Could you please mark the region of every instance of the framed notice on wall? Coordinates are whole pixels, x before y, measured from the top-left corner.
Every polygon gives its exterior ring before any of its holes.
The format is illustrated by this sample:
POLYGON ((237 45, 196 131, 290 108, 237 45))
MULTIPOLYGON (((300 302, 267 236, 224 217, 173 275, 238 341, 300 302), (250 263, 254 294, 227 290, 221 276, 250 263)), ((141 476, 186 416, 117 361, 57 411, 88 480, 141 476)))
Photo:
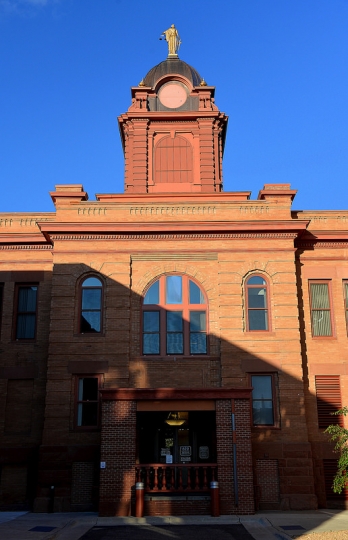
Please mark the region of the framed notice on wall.
POLYGON ((200 446, 199 449, 199 459, 209 459, 209 447, 207 446, 200 446))

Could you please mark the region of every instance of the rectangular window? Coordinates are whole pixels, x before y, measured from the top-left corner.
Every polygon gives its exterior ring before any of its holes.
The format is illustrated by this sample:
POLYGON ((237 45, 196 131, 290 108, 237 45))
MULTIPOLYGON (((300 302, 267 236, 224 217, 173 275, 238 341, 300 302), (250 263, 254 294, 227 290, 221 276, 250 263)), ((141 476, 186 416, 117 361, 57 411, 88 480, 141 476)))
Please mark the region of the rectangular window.
POLYGON ((206 354, 207 350, 206 329, 206 311, 190 311, 190 354, 206 354))
POLYGON ((340 379, 339 375, 315 375, 316 396, 318 416, 318 427, 326 429, 329 425, 334 424, 342 425, 342 418, 343 417, 331 414, 342 408, 341 394, 340 389, 340 379))
POLYGON ((182 304, 182 276, 177 276, 174 275, 166 277, 166 304, 182 304))
POLYGON ((24 285, 16 286, 16 318, 15 339, 35 339, 36 331, 37 309, 37 300, 38 286, 33 284, 34 285, 24 285))
POLYGON ((312 336, 315 337, 333 336, 332 325, 330 295, 329 282, 315 281, 309 282, 310 296, 311 323, 312 329, 312 336))
POLYGON ((81 333, 96 332, 101 332, 101 303, 102 287, 98 288, 82 288, 82 298, 81 321, 81 333))
POLYGON ((80 324, 80 332, 84 334, 87 333, 100 333, 102 329, 102 316, 103 294, 103 286, 101 280, 94 276, 89 276, 81 284, 81 301, 80 324))
POLYGON ((348 334, 348 281, 344 281, 343 283, 344 289, 345 314, 346 320, 347 332, 348 334))
POLYGON ((3 303, 3 287, 4 287, 3 283, 0 283, 0 336, 1 334, 2 319, 3 303))
POLYGON ((77 404, 76 423, 77 427, 92 428, 98 427, 99 423, 99 391, 100 379, 96 376, 91 376, 87 377, 77 377, 77 404))
POLYGON ((253 425, 257 426, 260 425, 271 426, 275 424, 274 399, 274 383, 272 374, 263 375, 259 374, 251 375, 251 386, 253 387, 252 394, 252 407, 253 425))
POLYGON ((183 324, 182 311, 167 311, 167 354, 183 354, 183 324))
POLYGON ((159 311, 143 311, 143 354, 160 354, 160 315, 159 311))

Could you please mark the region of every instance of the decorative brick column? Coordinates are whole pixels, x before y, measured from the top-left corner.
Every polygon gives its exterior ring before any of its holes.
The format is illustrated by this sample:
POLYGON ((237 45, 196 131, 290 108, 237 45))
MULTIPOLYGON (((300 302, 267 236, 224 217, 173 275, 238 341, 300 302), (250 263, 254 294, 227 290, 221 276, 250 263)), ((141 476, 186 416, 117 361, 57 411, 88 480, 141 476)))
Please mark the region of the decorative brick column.
POLYGON ((252 463, 250 419, 250 401, 246 399, 234 399, 234 405, 236 432, 235 434, 238 488, 238 507, 236 504, 236 498, 234 482, 233 457, 233 442, 232 421, 231 417, 232 413, 231 400, 216 400, 217 451, 218 475, 220 494, 220 506, 221 514, 254 514, 253 478, 252 463))
POLYGON ((136 445, 136 401, 104 401, 102 405, 101 461, 105 463, 105 468, 101 469, 100 482, 100 499, 99 512, 101 516, 128 516, 131 512, 131 499, 132 487, 135 483, 134 472, 136 445))
POLYGON ((239 496, 238 507, 236 507, 236 513, 241 514, 252 514, 255 512, 254 499, 254 488, 253 475, 252 456, 251 433, 251 419, 250 400, 242 399, 234 399, 235 412, 237 457, 237 466, 238 480, 239 496))
POLYGON ((234 513, 233 467, 233 455, 232 438, 231 415, 231 399, 216 400, 216 426, 217 448, 218 477, 220 493, 220 513, 223 515, 234 513))

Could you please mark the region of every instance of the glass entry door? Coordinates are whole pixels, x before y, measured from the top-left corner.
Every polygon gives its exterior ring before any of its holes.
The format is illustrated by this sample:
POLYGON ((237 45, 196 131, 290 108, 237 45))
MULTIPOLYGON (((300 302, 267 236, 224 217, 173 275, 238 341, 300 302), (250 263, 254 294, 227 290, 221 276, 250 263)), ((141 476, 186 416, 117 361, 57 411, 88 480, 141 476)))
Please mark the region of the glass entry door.
POLYGON ((160 463, 175 464, 184 463, 188 463, 192 461, 192 439, 190 436, 190 428, 173 427, 169 426, 160 431, 159 446, 160 444, 160 463))

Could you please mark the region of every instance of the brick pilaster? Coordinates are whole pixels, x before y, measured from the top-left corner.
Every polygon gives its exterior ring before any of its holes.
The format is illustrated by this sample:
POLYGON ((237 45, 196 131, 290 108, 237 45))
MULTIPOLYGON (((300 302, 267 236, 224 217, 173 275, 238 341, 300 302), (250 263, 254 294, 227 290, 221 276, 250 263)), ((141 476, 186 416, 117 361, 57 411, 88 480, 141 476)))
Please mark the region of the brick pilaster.
POLYGON ((235 407, 236 436, 237 454, 237 466, 238 480, 239 498, 237 512, 239 514, 247 514, 254 513, 254 491, 252 459, 251 430, 251 426, 250 401, 246 399, 234 399, 235 407))
POLYGON ((253 474, 252 469, 251 436, 250 427, 250 407, 249 400, 241 400, 237 399, 234 408, 235 413, 236 433, 237 473, 238 487, 238 507, 234 482, 233 457, 233 439, 231 415, 232 411, 230 400, 216 400, 217 446, 218 477, 220 492, 220 508, 221 514, 254 514, 253 474))
POLYGON ((100 482, 100 504, 99 511, 101 516, 125 516, 130 515, 131 509, 131 494, 134 483, 134 471, 136 444, 136 401, 104 401, 102 409, 103 419, 102 428, 101 461, 105 462, 107 468, 101 469, 100 482))
POLYGON ((200 144, 200 176, 201 190, 205 192, 215 191, 215 158, 214 151, 213 128, 213 118, 201 118, 197 121, 199 122, 200 144))

